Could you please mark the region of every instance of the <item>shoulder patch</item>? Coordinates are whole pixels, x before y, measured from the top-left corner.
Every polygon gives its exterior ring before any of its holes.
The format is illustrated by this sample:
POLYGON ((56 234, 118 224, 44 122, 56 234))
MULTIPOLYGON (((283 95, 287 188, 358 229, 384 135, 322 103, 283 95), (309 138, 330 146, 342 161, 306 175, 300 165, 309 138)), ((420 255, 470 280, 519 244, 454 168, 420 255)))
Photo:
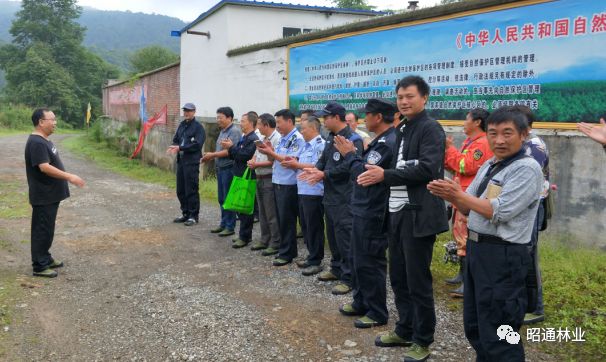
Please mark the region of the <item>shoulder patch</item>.
POLYGON ((478 149, 474 152, 473 156, 474 160, 478 161, 479 160, 482 158, 483 154, 483 152, 479 149, 478 149))
POLYGON ((372 150, 374 151, 370 151, 367 157, 367 162, 372 165, 375 165, 381 160, 382 156, 379 152, 372 150))
POLYGON ((340 153, 337 151, 333 153, 333 160, 335 161, 339 161, 341 157, 340 153))

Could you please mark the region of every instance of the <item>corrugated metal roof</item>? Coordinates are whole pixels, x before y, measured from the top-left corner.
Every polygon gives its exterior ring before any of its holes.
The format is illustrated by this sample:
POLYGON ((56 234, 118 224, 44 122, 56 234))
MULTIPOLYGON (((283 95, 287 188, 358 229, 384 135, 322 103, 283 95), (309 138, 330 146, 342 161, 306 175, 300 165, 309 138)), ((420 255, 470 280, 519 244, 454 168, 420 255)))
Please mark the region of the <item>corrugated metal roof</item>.
POLYGON ((183 33, 214 13, 224 6, 229 5, 236 5, 258 7, 263 7, 283 9, 288 9, 308 11, 315 11, 329 13, 351 14, 377 16, 387 14, 386 12, 367 10, 341 8, 317 6, 310 6, 306 5, 272 2, 253 1, 241 0, 222 0, 207 11, 203 13, 195 20, 180 30, 181 35, 183 33))

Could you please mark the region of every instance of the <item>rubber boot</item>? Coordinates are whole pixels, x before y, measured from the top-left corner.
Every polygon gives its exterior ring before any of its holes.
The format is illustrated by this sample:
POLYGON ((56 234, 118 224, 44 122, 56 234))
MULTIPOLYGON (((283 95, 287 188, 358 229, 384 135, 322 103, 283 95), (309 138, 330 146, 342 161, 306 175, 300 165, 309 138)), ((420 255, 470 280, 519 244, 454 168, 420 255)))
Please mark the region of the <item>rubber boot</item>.
POLYGON ((459 284, 463 282, 463 273, 464 257, 460 257, 458 274, 453 277, 454 278, 445 279, 446 284, 459 284))

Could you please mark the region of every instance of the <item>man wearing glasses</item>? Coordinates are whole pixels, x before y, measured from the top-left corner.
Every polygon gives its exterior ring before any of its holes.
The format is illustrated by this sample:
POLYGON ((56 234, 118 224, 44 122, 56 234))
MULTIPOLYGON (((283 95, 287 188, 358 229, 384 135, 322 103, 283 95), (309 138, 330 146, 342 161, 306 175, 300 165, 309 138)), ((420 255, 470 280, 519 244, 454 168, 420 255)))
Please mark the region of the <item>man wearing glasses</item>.
POLYGON ((29 190, 29 200, 32 207, 31 238, 31 249, 33 272, 34 276, 53 278, 58 275, 55 269, 64 266, 63 262, 53 258, 49 252, 53 241, 56 218, 60 202, 70 196, 68 182, 80 187, 84 186, 85 182, 79 176, 66 172, 55 145, 47 138, 54 132, 57 123, 54 113, 46 108, 39 108, 32 113, 32 120, 35 130, 28 138, 25 149, 25 155, 26 171, 29 190))

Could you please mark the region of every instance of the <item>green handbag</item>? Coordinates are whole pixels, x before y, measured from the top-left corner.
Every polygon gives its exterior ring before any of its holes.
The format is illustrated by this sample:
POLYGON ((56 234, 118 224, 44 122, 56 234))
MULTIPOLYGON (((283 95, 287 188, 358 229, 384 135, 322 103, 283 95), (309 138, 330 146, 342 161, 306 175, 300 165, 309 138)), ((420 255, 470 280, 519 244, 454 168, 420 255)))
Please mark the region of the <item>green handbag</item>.
POLYGON ((251 178, 251 173, 249 168, 247 167, 242 177, 234 176, 231 183, 230 187, 223 206, 224 209, 244 214, 251 215, 253 214, 256 191, 256 180, 251 178))

